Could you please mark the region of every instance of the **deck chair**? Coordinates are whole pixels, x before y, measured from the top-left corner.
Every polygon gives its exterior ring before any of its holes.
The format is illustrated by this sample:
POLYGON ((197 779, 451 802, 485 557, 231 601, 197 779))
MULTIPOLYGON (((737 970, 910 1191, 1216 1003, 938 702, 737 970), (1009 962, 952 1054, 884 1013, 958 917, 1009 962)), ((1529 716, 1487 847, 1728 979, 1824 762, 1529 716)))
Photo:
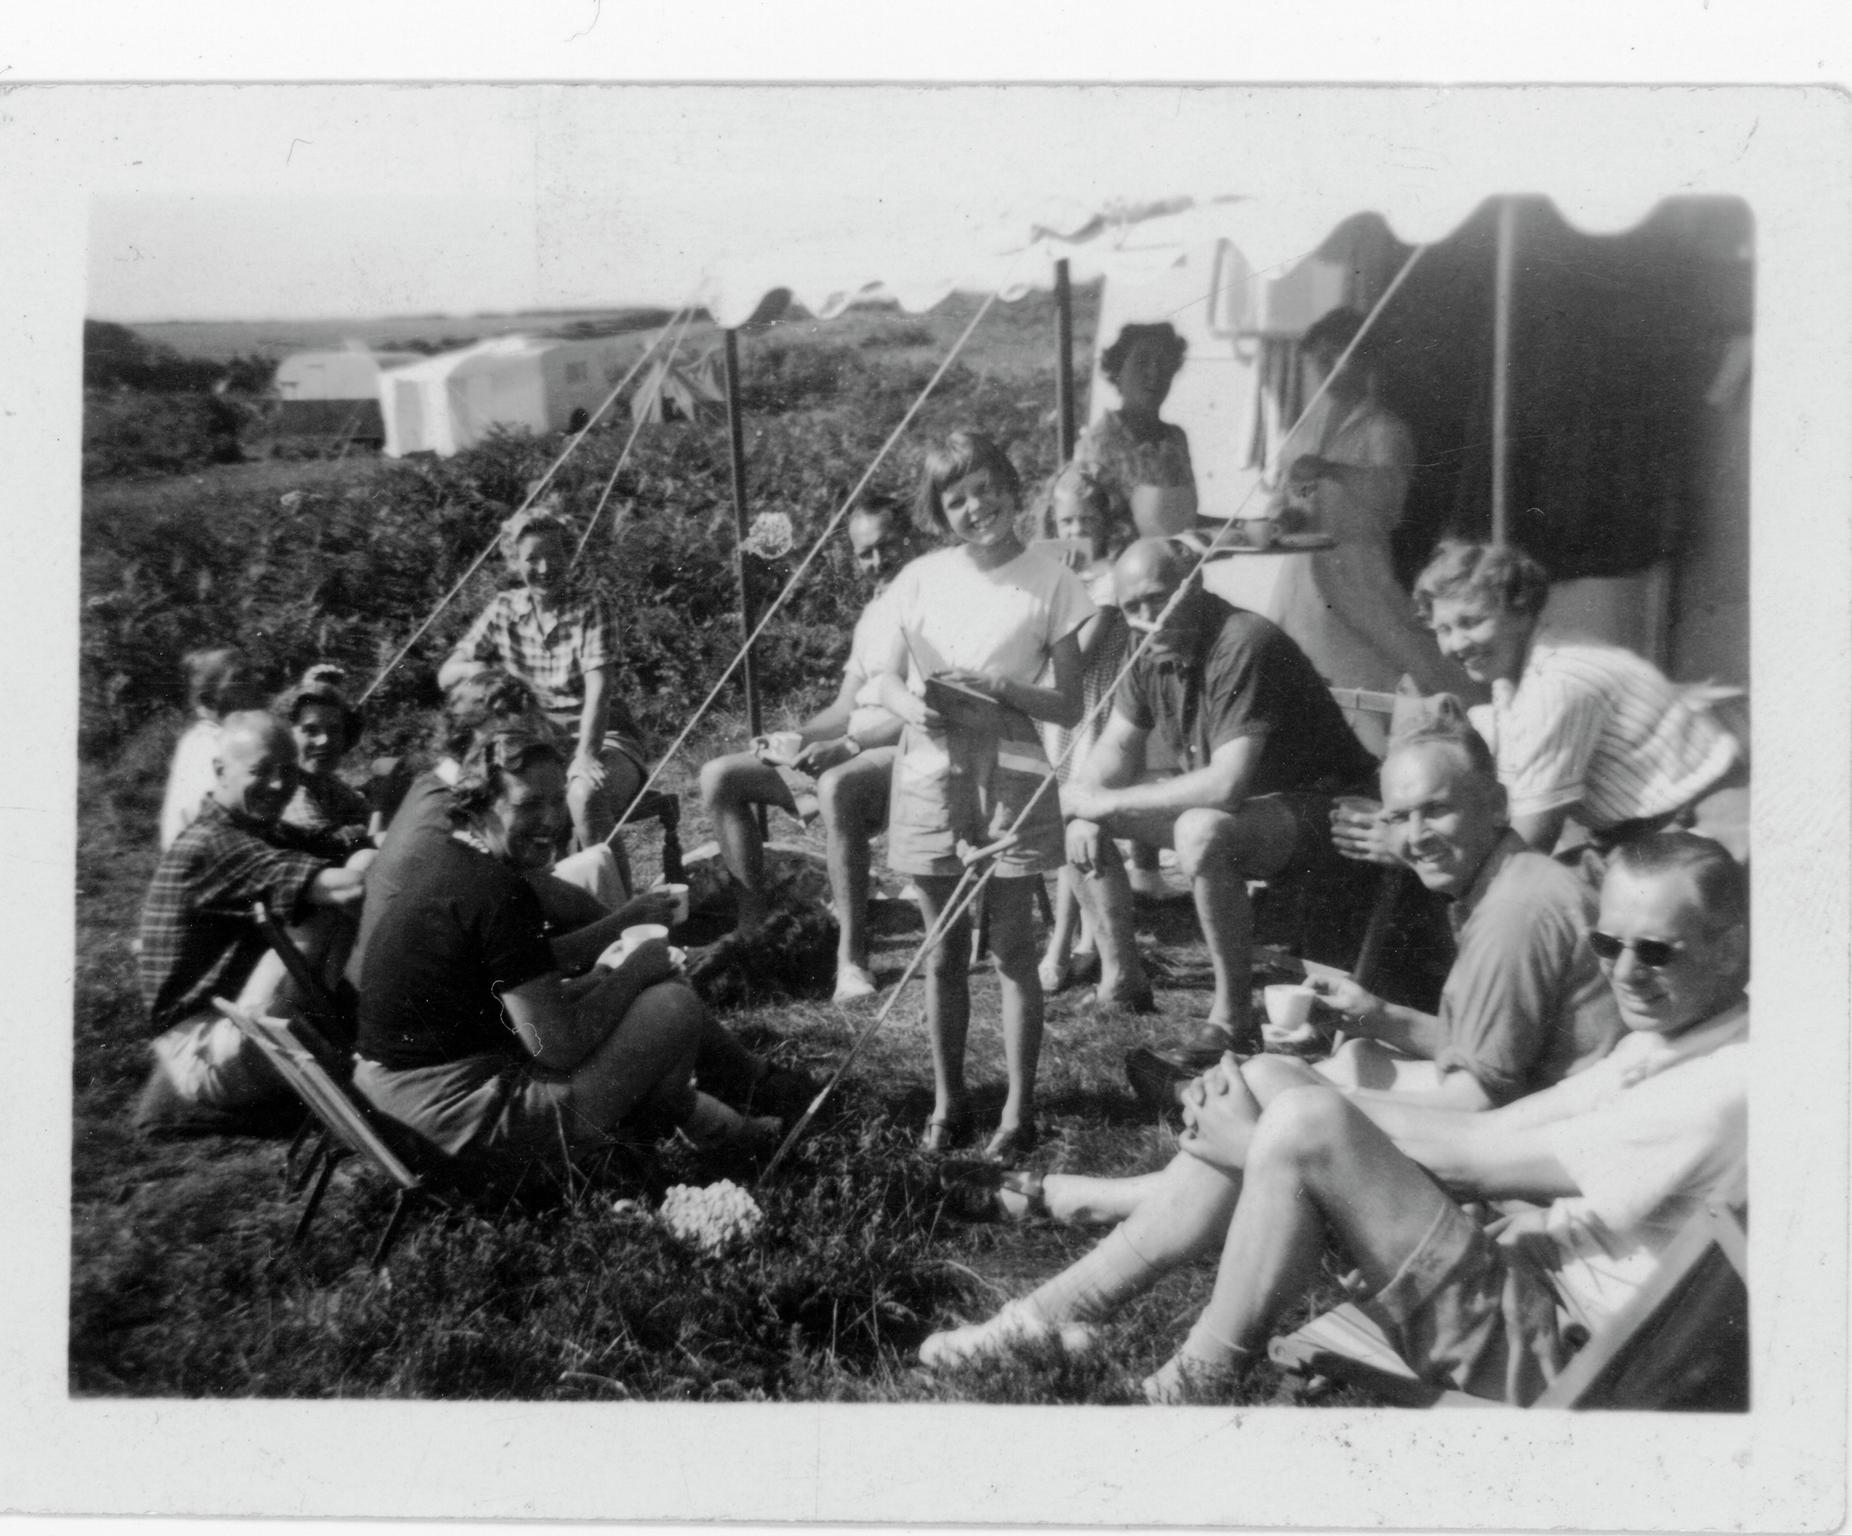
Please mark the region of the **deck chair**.
POLYGON ((323 1142, 309 1162, 315 1177, 290 1238, 292 1247, 301 1244, 318 1210, 335 1167, 347 1155, 357 1156, 399 1189, 391 1215, 372 1250, 371 1267, 377 1270, 384 1262, 401 1229, 412 1198, 426 1191, 424 1183, 380 1136, 369 1115, 345 1082, 328 1071, 318 1051, 304 1042, 300 1024, 254 1014, 224 999, 214 998, 213 1006, 249 1040, 302 1100, 322 1129, 323 1142))
MULTIPOLYGON (((1747 1382, 1748 1328, 1746 1236, 1739 1184, 1695 1212, 1663 1257, 1654 1275, 1631 1302, 1584 1344, 1532 1406, 1583 1409, 1663 1409, 1739 1403, 1738 1383, 1747 1382)), ((1321 1379, 1360 1386, 1396 1406, 1500 1407, 1505 1405, 1423 1381, 1396 1353, 1378 1326, 1355 1305, 1347 1303, 1269 1345, 1270 1358, 1286 1373, 1309 1384, 1321 1379)))

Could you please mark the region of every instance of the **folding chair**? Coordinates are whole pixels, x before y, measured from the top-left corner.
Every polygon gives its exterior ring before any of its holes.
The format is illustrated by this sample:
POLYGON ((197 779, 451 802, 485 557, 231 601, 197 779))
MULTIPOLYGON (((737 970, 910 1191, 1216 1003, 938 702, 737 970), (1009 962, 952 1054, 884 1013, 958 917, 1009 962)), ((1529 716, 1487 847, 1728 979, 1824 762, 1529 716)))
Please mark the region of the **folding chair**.
POLYGON ((371 1254, 371 1268, 380 1268, 399 1233, 412 1198, 428 1191, 422 1181, 381 1137, 348 1086, 327 1070, 319 1052, 302 1038, 303 1026, 283 1020, 255 1015, 233 1003, 215 997, 214 1007, 235 1025, 300 1097, 322 1129, 322 1143, 311 1156, 303 1177, 320 1165, 290 1239, 292 1247, 300 1244, 314 1219, 337 1162, 349 1155, 358 1156, 398 1188, 394 1209, 371 1254))
MULTIPOLYGON (((1746 1235, 1741 1206, 1734 1192, 1714 1198, 1691 1217, 1662 1258, 1651 1279, 1626 1307, 1588 1340, 1531 1406, 1582 1409, 1666 1409, 1737 1400, 1736 1382, 1747 1382, 1748 1322, 1746 1235)), ((1425 1382, 1401 1360, 1377 1325, 1357 1307, 1347 1303, 1270 1343, 1269 1356, 1285 1373, 1309 1382, 1322 1378, 1358 1385, 1396 1406, 1502 1407, 1507 1405, 1425 1382)))

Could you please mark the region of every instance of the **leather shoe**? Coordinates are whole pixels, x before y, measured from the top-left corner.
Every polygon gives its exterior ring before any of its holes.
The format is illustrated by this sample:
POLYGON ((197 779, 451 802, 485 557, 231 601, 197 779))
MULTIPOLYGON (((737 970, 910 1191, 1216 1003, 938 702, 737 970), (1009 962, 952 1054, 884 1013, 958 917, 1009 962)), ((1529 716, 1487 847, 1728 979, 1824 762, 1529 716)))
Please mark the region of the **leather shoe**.
POLYGON ((1166 1054, 1179 1063, 1192 1069, 1192 1076, 1217 1065, 1224 1053, 1237 1049, 1234 1035, 1227 1027, 1213 1023, 1205 1025, 1194 1035, 1166 1054))
POLYGON ((1140 1046, 1127 1052, 1124 1059, 1125 1071, 1135 1097, 1147 1110, 1164 1115, 1172 1115, 1180 1108, 1182 1087, 1195 1075, 1152 1047, 1140 1046))

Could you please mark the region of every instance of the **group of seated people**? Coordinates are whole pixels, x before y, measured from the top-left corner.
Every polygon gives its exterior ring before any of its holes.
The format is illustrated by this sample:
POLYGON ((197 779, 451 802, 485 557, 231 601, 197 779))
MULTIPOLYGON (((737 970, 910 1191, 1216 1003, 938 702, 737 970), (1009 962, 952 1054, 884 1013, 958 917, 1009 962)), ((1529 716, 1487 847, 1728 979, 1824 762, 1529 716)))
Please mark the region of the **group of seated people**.
MULTIPOLYGON (((923 964, 935 1094, 921 1146, 947 1152, 972 1131, 962 1062, 970 1023, 969 920, 939 921, 982 873, 1010 1084, 977 1181, 987 1211, 1119 1224, 1087 1259, 986 1323, 929 1338, 922 1358, 945 1367, 1035 1342, 1080 1348, 1095 1321, 1173 1266, 1223 1246, 1214 1299, 1149 1394, 1166 1402, 1218 1387, 1307 1283, 1328 1235, 1348 1252, 1375 1307, 1406 1350, 1459 1384, 1527 1401, 1560 1366, 1574 1340, 1640 1281, 1677 1217, 1741 1157, 1747 880, 1731 855, 1680 825, 1738 765, 1738 743, 1687 695, 1630 652, 1540 630, 1547 578, 1520 550, 1445 542, 1417 581, 1411 608, 1492 700, 1468 713, 1445 699, 1417 710, 1379 764, 1353 733, 1314 664, 1282 627, 1203 592, 1189 540, 1137 536, 1124 503, 1083 464, 1047 485, 1033 531, 1011 460, 982 434, 960 431, 928 454, 916 504, 866 498, 846 521, 854 568, 868 592, 836 698, 804 723, 705 764, 699 785, 747 935, 771 913, 762 808, 821 823, 839 937, 834 998, 845 1005, 879 992, 868 929, 874 839, 942 937, 923 964), (1135 847, 1170 849, 1192 898, 1213 974, 1213 997, 1196 1033, 1127 1058, 1136 1092, 1185 1124, 1181 1153, 1164 1172, 1126 1181, 1027 1173, 1045 993, 1070 979, 1075 934, 1097 957, 1097 1002, 1138 1012, 1152 1008, 1128 865, 1135 847), (1262 1053, 1254 1000, 1255 882, 1271 901, 1335 909, 1391 866, 1406 867, 1443 913, 1446 976, 1435 1000, 1379 997, 1349 979, 1316 982, 1344 1043, 1316 1065, 1262 1053), (1541 1202, 1491 1239, 1451 1195, 1541 1202), (1046 952, 1036 941, 1032 883, 1058 871, 1061 908, 1046 952), (1556 854, 1568 818, 1588 840, 1556 854)), ((641 736, 612 687, 619 640, 610 608, 575 575, 570 525, 544 509, 510 519, 503 546, 514 577, 443 662, 435 758, 386 818, 334 771, 361 726, 334 673, 319 668, 262 712, 235 651, 188 658, 197 721, 180 746, 141 936, 141 985, 158 1038, 141 1117, 231 1125, 281 1091, 210 1001, 220 996, 272 1014, 304 1004, 248 919, 261 899, 335 989, 355 1000, 354 1086, 417 1150, 461 1175, 578 1156, 625 1126, 713 1147, 768 1149, 817 1085, 757 1060, 709 1015, 661 937, 613 948, 625 928, 671 919, 673 895, 635 891, 614 828, 649 773, 641 736)))

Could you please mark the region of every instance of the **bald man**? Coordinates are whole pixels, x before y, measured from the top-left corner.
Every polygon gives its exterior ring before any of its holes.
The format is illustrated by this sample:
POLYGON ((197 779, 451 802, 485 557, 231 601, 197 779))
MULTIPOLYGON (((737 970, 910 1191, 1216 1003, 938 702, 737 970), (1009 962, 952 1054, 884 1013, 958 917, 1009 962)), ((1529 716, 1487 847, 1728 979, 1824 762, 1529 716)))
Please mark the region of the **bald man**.
POLYGON ((1102 1000, 1141 1007, 1151 995, 1133 939, 1131 892, 1114 838, 1172 847, 1192 889, 1215 977, 1214 999, 1203 1032, 1175 1052, 1180 1069, 1212 1065, 1226 1048, 1257 1049, 1250 997, 1252 922, 1247 880, 1355 879, 1331 850, 1328 818, 1332 797, 1372 783, 1376 764, 1350 731, 1320 676, 1296 644, 1271 622, 1192 587, 1167 616, 1163 613, 1189 573, 1191 560, 1169 540, 1141 540, 1128 547, 1115 567, 1115 590, 1130 627, 1151 642, 1121 683, 1100 740, 1062 795, 1070 862, 1082 872, 1081 894, 1099 938, 1102 1000), (1156 732, 1181 771, 1155 782, 1142 782, 1147 740, 1156 732))
POLYGON ((153 1070, 136 1111, 136 1122, 147 1129, 230 1130, 246 1128, 288 1093, 240 1035, 211 1008, 215 995, 234 999, 271 1014, 296 1006, 290 984, 250 917, 254 903, 262 899, 315 963, 336 976, 352 936, 369 853, 355 854, 353 867, 341 867, 319 841, 279 822, 297 785, 297 749, 289 727, 265 712, 251 710, 226 717, 215 757, 213 787, 196 819, 162 855, 143 907, 139 965, 142 996, 156 1032, 153 1070))

